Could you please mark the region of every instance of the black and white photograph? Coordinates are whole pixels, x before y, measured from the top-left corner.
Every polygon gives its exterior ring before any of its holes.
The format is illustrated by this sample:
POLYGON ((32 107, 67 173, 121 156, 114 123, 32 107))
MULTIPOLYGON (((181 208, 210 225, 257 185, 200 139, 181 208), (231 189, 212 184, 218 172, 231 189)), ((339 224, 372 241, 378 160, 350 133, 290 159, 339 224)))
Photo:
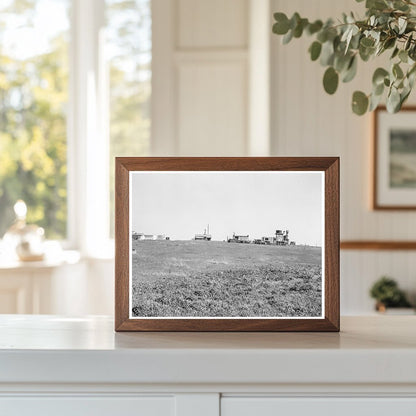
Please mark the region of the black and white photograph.
POLYGON ((320 318, 324 316, 324 211, 325 195, 324 172, 315 171, 135 171, 130 173, 130 268, 130 318, 320 318))

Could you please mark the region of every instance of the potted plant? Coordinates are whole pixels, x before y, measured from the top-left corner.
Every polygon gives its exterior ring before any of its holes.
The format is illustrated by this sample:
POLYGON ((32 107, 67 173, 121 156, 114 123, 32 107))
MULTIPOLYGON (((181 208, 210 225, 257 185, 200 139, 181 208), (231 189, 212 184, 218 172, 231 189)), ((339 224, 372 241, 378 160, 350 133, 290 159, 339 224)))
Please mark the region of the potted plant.
POLYGON ((370 296, 376 300, 376 310, 380 312, 385 312, 389 308, 411 308, 411 305, 407 299, 405 294, 398 286, 397 282, 393 279, 386 276, 383 276, 378 280, 374 283, 370 290, 370 296))
MULTIPOLYGON (((416 77, 416 0, 365 0, 365 18, 359 19, 353 13, 345 14, 336 21, 330 18, 325 22, 318 20, 312 22, 296 13, 290 18, 280 11, 274 14, 275 22, 272 29, 275 34, 283 36, 283 44, 289 43, 293 38, 298 38, 305 34, 313 36, 314 40, 309 47, 310 58, 314 61, 318 61, 326 68, 323 78, 323 85, 326 92, 331 95, 336 92, 339 82, 350 82, 356 75, 359 61, 366 62, 375 57, 385 54, 390 54, 390 63, 387 67, 381 66, 375 70, 372 80, 372 90, 369 94, 359 91, 354 91, 352 99, 352 111, 358 115, 362 115, 375 109, 385 94, 387 110, 392 113, 399 111, 413 89, 416 77)), ((355 0, 361 4, 364 0, 355 0)))

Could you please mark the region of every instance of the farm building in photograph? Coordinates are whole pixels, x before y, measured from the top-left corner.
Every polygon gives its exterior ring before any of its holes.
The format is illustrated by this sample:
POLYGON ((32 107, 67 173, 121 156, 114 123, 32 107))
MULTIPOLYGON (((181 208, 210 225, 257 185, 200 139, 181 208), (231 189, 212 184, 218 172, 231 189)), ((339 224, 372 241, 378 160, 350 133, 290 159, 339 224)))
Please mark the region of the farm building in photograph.
POLYGON ((209 231, 209 223, 206 229, 205 228, 203 234, 196 234, 195 233, 194 240, 201 241, 211 241, 212 237, 212 236, 209 231))
POLYGON ((132 239, 135 240, 159 240, 168 240, 171 239, 163 234, 158 235, 156 234, 150 234, 138 233, 134 231, 132 233, 132 239))

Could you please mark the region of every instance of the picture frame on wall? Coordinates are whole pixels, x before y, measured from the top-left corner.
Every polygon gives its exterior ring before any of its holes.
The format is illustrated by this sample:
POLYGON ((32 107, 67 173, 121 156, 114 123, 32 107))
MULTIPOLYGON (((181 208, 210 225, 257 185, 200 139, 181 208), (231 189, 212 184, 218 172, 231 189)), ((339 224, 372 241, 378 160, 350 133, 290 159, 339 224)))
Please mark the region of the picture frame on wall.
POLYGON ((174 158, 116 157, 115 284, 115 331, 339 331, 339 157, 174 158))
POLYGON ((373 210, 416 210, 416 107, 404 107, 399 113, 393 114, 388 113, 385 107, 379 107, 373 113, 373 129, 374 133, 373 146, 373 210))

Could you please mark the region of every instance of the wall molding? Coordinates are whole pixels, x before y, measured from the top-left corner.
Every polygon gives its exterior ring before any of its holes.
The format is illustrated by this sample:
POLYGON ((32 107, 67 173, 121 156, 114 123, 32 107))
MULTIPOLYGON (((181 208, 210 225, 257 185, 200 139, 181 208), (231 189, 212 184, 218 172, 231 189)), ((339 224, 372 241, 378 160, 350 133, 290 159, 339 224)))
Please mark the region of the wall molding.
POLYGON ((416 241, 387 241, 371 240, 355 241, 351 240, 349 241, 341 241, 340 246, 340 250, 387 250, 391 251, 416 250, 416 241))

